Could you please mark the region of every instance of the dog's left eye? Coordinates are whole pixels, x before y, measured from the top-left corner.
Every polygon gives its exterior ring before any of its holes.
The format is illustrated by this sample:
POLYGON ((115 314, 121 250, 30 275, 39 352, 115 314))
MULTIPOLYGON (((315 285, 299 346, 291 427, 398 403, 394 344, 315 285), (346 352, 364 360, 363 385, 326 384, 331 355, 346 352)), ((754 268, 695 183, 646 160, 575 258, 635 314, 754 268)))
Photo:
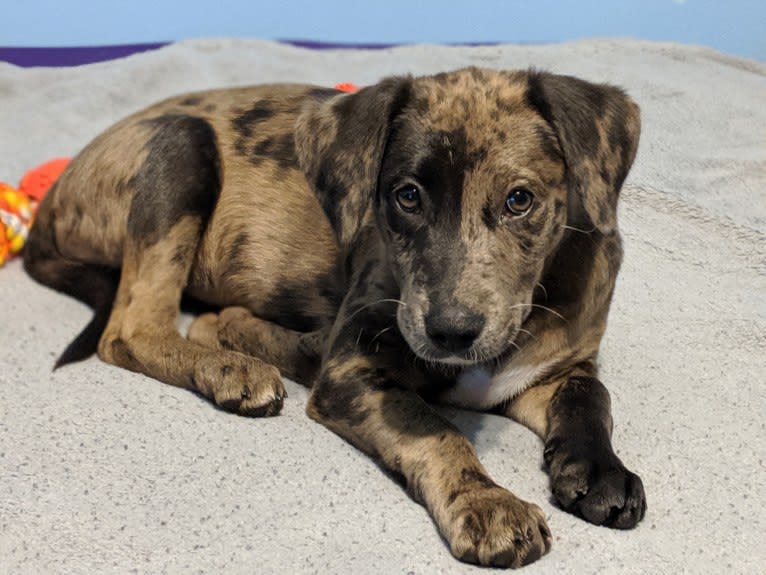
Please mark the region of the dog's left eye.
POLYGON ((521 216, 526 214, 531 208, 534 202, 534 196, 528 189, 521 187, 515 187, 508 195, 505 204, 506 210, 513 216, 521 216))
POLYGON ((397 203, 402 210, 407 213, 414 213, 420 210, 421 204, 420 193, 417 187, 413 185, 406 185, 396 190, 396 199, 397 203))

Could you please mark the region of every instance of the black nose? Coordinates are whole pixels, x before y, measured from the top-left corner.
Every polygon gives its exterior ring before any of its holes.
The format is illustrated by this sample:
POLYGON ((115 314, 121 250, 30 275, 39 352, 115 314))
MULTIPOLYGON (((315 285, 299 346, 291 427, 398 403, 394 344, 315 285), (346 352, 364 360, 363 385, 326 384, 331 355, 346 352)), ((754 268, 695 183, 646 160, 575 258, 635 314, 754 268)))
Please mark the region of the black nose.
POLYGON ((454 353, 467 350, 479 336, 485 324, 484 315, 465 311, 454 311, 450 313, 437 313, 431 312, 425 317, 426 332, 428 336, 435 345, 445 351, 454 353))

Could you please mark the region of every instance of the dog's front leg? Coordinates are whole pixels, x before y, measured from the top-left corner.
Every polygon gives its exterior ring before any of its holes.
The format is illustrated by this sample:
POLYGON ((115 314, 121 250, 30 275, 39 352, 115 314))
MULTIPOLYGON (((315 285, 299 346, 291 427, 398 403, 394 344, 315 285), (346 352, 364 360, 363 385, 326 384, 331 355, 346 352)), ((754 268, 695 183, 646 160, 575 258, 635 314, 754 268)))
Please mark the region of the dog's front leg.
POLYGON ((612 445, 612 419, 609 393, 601 381, 595 377, 595 370, 587 362, 550 382, 530 388, 515 399, 508 407, 508 414, 528 426, 540 435, 545 443, 544 458, 550 475, 552 491, 563 508, 593 523, 621 529, 634 527, 643 517, 646 510, 646 500, 641 479, 625 467, 614 451, 612 445))
MULTIPOLYGON (((495 483, 479 461, 471 444, 456 428, 438 414, 413 391, 408 388, 412 378, 423 377, 407 357, 406 349, 391 345, 391 330, 380 336, 381 316, 393 321, 395 309, 391 300, 374 305, 344 305, 339 320, 342 329, 336 329, 329 351, 314 387, 307 410, 309 415, 367 453, 379 459, 386 468, 403 478, 409 493, 426 506, 455 556, 464 561, 486 565, 518 567, 536 560, 550 549, 551 538, 543 513, 537 506, 523 501, 495 483)), ((365 295, 369 302, 369 284, 365 295)), ((354 301, 353 293, 346 301, 354 301)))

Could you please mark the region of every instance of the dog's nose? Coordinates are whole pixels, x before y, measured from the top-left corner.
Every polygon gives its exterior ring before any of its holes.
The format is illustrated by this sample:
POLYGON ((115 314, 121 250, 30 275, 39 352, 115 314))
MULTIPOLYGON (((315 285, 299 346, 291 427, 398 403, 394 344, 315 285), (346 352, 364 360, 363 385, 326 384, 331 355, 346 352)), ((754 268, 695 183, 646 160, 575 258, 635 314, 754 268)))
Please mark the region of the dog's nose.
POLYGON ((464 351, 471 347, 480 334, 485 324, 485 317, 481 314, 463 311, 451 313, 430 313, 425 317, 426 331, 427 335, 436 346, 445 351, 453 353, 464 351))

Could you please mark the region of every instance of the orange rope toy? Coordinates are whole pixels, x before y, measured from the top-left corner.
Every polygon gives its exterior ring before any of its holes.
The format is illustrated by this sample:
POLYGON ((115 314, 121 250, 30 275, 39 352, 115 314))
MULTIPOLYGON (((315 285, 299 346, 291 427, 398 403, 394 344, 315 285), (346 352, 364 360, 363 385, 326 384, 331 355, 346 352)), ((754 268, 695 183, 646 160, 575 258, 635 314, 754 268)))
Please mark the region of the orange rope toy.
POLYGON ((69 162, 69 158, 57 158, 28 171, 23 177, 17 189, 5 183, 0 182, 0 266, 4 265, 7 261, 19 254, 25 243, 38 205, 45 195, 61 174, 69 162))

